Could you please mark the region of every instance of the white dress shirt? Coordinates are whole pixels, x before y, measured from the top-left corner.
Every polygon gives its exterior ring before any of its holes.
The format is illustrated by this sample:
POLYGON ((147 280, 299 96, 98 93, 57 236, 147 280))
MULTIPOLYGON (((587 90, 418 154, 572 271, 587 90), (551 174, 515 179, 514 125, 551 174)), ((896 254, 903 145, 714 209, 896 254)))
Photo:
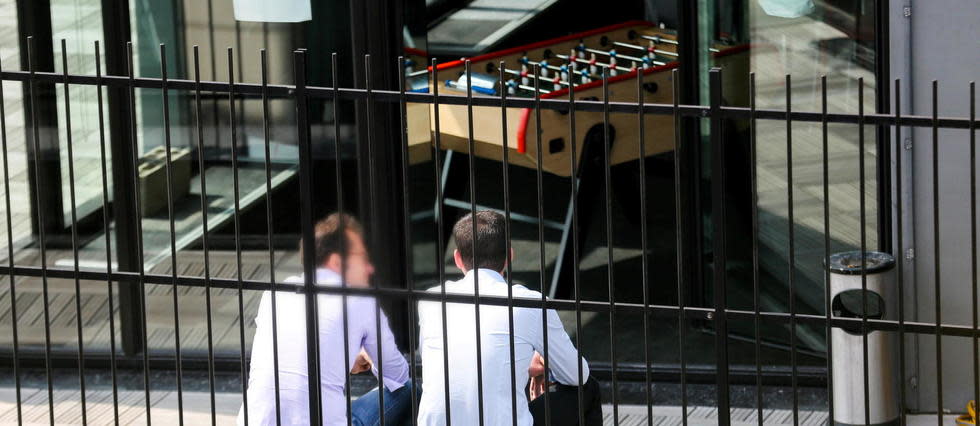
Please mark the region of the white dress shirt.
MULTIPOLYGON (((419 305, 420 341, 419 347, 423 366, 423 394, 419 405, 418 420, 419 425, 445 425, 444 348, 448 347, 450 407, 452 424, 473 425, 479 422, 475 313, 473 303, 447 303, 447 332, 449 344, 444 345, 442 330, 442 306, 440 301, 421 301, 419 305)), ((544 354, 544 339, 542 331, 542 310, 538 308, 514 308, 514 341, 516 383, 511 382, 509 312, 506 306, 480 305, 480 337, 481 341, 484 419, 484 425, 512 425, 512 389, 516 388, 518 426, 533 425, 524 389, 528 381, 528 367, 535 350, 544 354)), ((556 380, 562 384, 579 386, 577 353, 555 310, 547 310, 548 339, 548 365, 556 380)), ((484 269, 479 269, 479 295, 507 296, 507 282, 499 273, 484 269)), ((470 271, 462 280, 445 283, 446 293, 474 295, 474 272, 470 271)), ((540 300, 542 294, 519 285, 513 285, 514 298, 531 298, 540 300)), ((588 379, 589 371, 587 362, 583 359, 582 383, 588 379)), ((437 286, 428 292, 441 292, 441 287, 437 286)))
MULTIPOLYGON (((382 355, 378 354, 375 314, 376 300, 370 297, 348 296, 348 359, 344 359, 344 338, 342 305, 342 296, 319 294, 318 299, 320 368, 320 381, 323 425, 347 425, 345 388, 346 377, 362 347, 375 363, 383 363, 384 383, 388 390, 393 391, 401 387, 409 379, 409 370, 405 359, 399 351, 388 325, 387 317, 381 312, 381 325, 382 355)), ((276 291, 278 359, 281 421, 283 425, 309 424, 309 400, 307 367, 305 294, 288 291, 276 291)), ((273 354, 272 299, 270 291, 264 291, 255 321, 257 327, 252 346, 248 390, 249 425, 276 425, 276 408, 273 354)), ((328 269, 317 269, 317 285, 340 286, 340 275, 328 269)), ((303 283, 302 275, 288 278, 286 283, 303 283)), ((241 407, 238 418, 238 425, 244 425, 244 406, 241 407)))

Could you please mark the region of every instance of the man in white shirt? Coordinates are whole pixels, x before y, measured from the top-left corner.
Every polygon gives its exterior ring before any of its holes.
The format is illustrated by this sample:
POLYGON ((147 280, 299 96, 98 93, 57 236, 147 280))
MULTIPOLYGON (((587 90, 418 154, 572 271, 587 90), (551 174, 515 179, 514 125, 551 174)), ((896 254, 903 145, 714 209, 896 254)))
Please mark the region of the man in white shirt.
MULTIPOLYGON (((319 294, 318 301, 320 380, 323 425, 347 425, 347 412, 345 388, 347 374, 355 374, 369 369, 377 376, 372 360, 379 360, 383 365, 385 424, 399 425, 410 417, 412 386, 406 361, 398 349, 383 312, 379 329, 376 320, 376 301, 373 297, 347 296, 347 360, 344 349, 343 298, 339 295, 319 294), (380 355, 378 348, 378 329, 382 340, 380 355)), ((291 291, 275 292, 276 337, 278 360, 273 359, 273 300, 271 291, 264 291, 255 321, 257 327, 252 347, 248 391, 248 425, 297 425, 310 423, 307 367, 305 295, 291 291), (274 361, 278 361, 278 417, 277 423, 276 372, 274 361)), ((315 229, 316 285, 342 286, 340 271, 344 271, 344 280, 349 287, 368 287, 373 268, 364 245, 362 226, 353 217, 334 213, 317 223, 315 229)), ((378 388, 352 401, 351 420, 353 425, 374 425, 379 423, 378 388)), ((238 425, 245 425, 244 404, 238 415, 238 425)), ((286 282, 303 283, 303 276, 289 277, 286 282)))
MULTIPOLYGON (((549 392, 549 404, 545 407, 545 398, 537 395, 549 389, 540 353, 546 353, 541 308, 513 308, 513 336, 510 331, 508 307, 504 306, 480 305, 480 329, 477 335, 475 306, 471 303, 447 303, 446 308, 448 345, 443 340, 442 301, 423 301, 419 303, 420 349, 423 367, 423 392, 419 405, 418 421, 419 425, 478 424, 480 387, 477 374, 477 336, 480 344, 484 425, 514 425, 513 412, 519 425, 544 424, 547 410, 554 425, 578 425, 578 387, 582 386, 584 405, 581 409, 588 425, 601 424, 602 419, 599 386, 589 375, 589 364, 579 357, 556 312, 547 309, 547 350, 550 373, 557 382, 556 390, 549 392), (524 391, 530 377, 531 400, 530 405, 524 391), (448 358, 448 391, 445 387, 447 354, 448 358), (510 361, 511 343, 514 347, 514 366, 510 361), (446 391, 450 402, 447 414, 446 391), (512 369, 516 379, 511 380, 512 369)), ((477 287, 481 296, 507 296, 508 284, 502 275, 513 253, 508 253, 503 216, 493 211, 477 211, 475 215, 477 233, 473 234, 474 215, 467 215, 455 224, 453 234, 457 247, 454 253, 455 265, 466 275, 463 279, 445 283, 445 293, 474 295, 477 287), (474 268, 474 247, 476 251, 476 264, 474 268)), ((521 285, 513 285, 514 298, 541 299, 541 293, 530 290, 521 285)), ((441 293, 442 287, 438 286, 427 291, 441 293)))

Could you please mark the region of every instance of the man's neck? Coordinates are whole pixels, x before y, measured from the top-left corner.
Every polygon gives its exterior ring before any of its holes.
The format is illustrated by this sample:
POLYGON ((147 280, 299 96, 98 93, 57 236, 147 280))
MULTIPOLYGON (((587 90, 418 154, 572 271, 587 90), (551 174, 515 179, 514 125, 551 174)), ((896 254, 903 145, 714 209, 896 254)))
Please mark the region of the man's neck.
MULTIPOLYGON (((480 270, 484 271, 493 272, 498 274, 502 276, 505 274, 506 269, 504 270, 498 271, 494 271, 487 268, 478 268, 475 270, 480 271, 480 270)), ((469 274, 474 269, 465 270, 467 269, 461 269, 461 272, 465 275, 469 274)))

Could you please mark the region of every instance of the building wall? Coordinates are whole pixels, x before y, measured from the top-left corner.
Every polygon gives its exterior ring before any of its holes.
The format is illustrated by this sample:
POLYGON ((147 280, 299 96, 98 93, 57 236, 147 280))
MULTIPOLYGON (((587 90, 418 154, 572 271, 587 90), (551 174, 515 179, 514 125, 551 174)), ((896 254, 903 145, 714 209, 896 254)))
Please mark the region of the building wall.
MULTIPOLYGON (((929 322, 936 321, 936 264, 934 216, 934 196, 939 195, 939 266, 941 321, 946 324, 972 325, 972 297, 969 133, 965 130, 944 130, 938 132, 939 190, 934 192, 932 130, 928 128, 903 129, 903 137, 911 136, 912 149, 901 151, 910 160, 903 162, 903 180, 911 191, 904 194, 907 202, 904 208, 906 236, 904 248, 914 248, 914 258, 903 260, 903 268, 911 279, 905 282, 906 294, 911 296, 906 304, 907 320, 929 322)), ((892 78, 902 78, 903 114, 932 115, 932 80, 938 80, 938 115, 948 117, 969 117, 969 81, 980 80, 980 55, 976 54, 980 31, 980 4, 970 0, 893 1, 891 5, 892 78), (905 18, 903 7, 911 5, 911 15, 905 18)), ((941 366, 937 361, 936 340, 930 336, 909 336, 905 341, 911 344, 907 352, 910 368, 907 382, 910 408, 933 413, 937 410, 938 379, 942 378, 943 408, 962 413, 968 400, 973 399, 972 339, 943 337, 941 366)))

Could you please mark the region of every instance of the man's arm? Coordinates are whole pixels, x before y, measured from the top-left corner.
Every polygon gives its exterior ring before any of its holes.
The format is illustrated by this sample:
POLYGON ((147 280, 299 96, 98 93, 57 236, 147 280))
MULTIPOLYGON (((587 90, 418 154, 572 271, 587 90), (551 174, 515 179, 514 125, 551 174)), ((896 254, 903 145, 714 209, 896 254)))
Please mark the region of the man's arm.
MULTIPOLYGON (((555 378, 559 383, 572 386, 578 386, 585 383, 589 379, 590 371, 587 361, 582 357, 582 373, 580 381, 578 370, 578 352, 566 332, 556 311, 549 309, 547 313, 548 340, 547 353, 548 357, 547 361, 549 370, 553 373, 555 378)), ((543 345, 536 345, 535 350, 544 355, 545 351, 543 345)), ((541 331, 541 325, 539 321, 536 325, 537 330, 541 331)), ((541 341, 543 342, 543 333, 541 341)))
MULTIPOLYGON (((380 326, 382 347, 381 354, 378 353, 378 329, 372 321, 362 342, 363 349, 374 362, 372 372, 377 375, 377 364, 381 364, 384 375, 383 380, 385 386, 389 391, 393 391, 403 386, 409 378, 409 370, 407 362, 399 350, 389 327, 388 321, 384 312, 380 312, 381 321, 380 326)), ((374 319, 374 312, 368 314, 374 319)), ((372 302, 371 311, 375 309, 372 302)))

